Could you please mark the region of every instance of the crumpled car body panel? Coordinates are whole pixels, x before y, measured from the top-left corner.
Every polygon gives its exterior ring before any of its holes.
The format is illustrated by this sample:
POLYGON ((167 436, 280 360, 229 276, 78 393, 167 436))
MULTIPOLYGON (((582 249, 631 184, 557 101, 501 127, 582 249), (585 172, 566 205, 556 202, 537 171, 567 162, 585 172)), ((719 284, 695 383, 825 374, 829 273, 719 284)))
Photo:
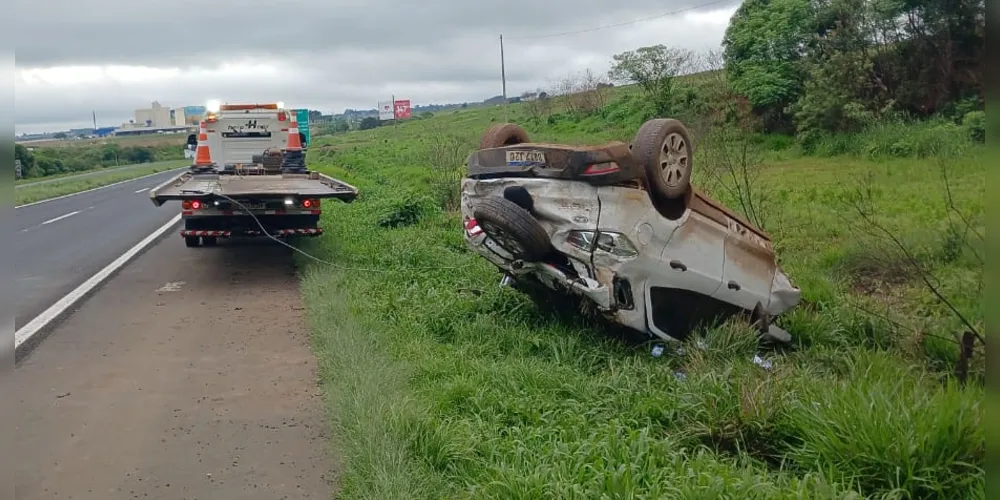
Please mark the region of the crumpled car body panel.
POLYGON ((549 236, 553 247, 567 262, 524 262, 514 259, 481 231, 465 231, 467 246, 516 279, 528 274, 550 288, 569 291, 592 301, 609 319, 624 326, 668 340, 683 339, 682 329, 690 323, 676 318, 700 312, 706 305, 718 312, 752 311, 758 304, 771 317, 782 314, 799 303, 801 293, 778 266, 768 236, 698 191, 693 191, 680 214, 667 218, 656 208, 645 190, 630 187, 592 185, 579 180, 523 178, 463 179, 461 210, 465 221, 472 219, 476 201, 490 196, 504 197, 505 190, 515 187, 525 189, 533 201, 533 215, 549 236), (580 248, 578 231, 591 232, 605 242, 614 241, 613 246, 590 245, 590 249, 580 248))

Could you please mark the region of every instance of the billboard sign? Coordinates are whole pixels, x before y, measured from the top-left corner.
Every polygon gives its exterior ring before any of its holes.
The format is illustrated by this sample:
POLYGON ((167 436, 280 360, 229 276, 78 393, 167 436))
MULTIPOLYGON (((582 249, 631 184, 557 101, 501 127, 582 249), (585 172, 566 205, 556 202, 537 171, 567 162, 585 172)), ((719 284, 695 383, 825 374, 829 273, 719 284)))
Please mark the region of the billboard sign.
POLYGON ((395 119, 407 119, 411 117, 411 109, 409 100, 395 100, 394 105, 395 109, 394 116, 395 119))
POLYGON ((206 106, 186 106, 182 108, 184 115, 184 120, 186 125, 198 126, 203 119, 206 111, 206 106))
POLYGON ((308 147, 311 137, 309 127, 309 113, 308 109, 297 109, 295 112, 300 133, 304 134, 304 141, 303 146, 308 147))
POLYGON ((390 120, 394 119, 393 105, 392 101, 378 101, 378 112, 379 120, 390 120))

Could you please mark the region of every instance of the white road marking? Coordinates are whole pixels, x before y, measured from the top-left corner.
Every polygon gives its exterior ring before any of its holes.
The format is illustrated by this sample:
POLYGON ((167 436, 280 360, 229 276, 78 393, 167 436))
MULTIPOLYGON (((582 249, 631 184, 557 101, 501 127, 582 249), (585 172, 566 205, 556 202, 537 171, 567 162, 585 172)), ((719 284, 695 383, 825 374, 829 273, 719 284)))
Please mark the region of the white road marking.
POLYGON ((81 212, 81 210, 77 210, 54 218, 48 220, 41 223, 41 225, 46 225, 75 215, 81 212))
POLYGON ((59 317, 91 291, 108 279, 116 271, 125 265, 143 250, 178 223, 181 219, 181 214, 176 214, 172 219, 149 235, 65 296, 30 321, 15 332, 15 349, 30 339, 50 323, 59 317))
POLYGON ((135 191, 133 192, 136 193, 136 194, 144 192, 152 188, 150 187, 145 187, 147 188, 143 188, 135 191))
POLYGON ((59 196, 21 205, 14 207, 16 209, 23 208, 70 197, 103 189, 131 182, 162 174, 166 172, 174 172, 191 167, 185 166, 175 169, 167 170, 114 183, 82 191, 59 196))
POLYGON ((155 291, 157 292, 173 292, 180 291, 182 287, 186 282, 181 281, 179 282, 169 282, 164 285, 155 291))

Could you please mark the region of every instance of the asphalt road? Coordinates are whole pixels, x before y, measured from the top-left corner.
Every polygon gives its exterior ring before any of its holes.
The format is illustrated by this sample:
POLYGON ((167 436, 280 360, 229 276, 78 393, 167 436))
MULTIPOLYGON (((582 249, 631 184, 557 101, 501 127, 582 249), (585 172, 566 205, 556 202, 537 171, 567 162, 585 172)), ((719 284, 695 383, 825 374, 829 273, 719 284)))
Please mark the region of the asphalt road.
POLYGON ((150 202, 148 190, 179 173, 173 170, 92 191, 16 209, 16 232, 13 240, 16 301, 15 329, 22 326, 165 223, 179 212, 179 206, 170 203, 157 208, 150 202))

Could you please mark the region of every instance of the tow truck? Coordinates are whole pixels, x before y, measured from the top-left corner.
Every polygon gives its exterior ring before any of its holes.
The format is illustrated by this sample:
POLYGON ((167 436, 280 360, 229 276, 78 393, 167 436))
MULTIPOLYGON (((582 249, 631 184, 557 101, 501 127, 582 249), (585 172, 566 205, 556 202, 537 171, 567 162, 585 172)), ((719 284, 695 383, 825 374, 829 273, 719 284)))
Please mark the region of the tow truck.
POLYGON ((334 199, 349 203, 358 196, 355 186, 307 168, 305 159, 306 154, 295 113, 280 103, 227 104, 209 103, 205 119, 201 124, 195 158, 190 168, 151 190, 149 196, 156 207, 170 201, 180 201, 184 226, 180 233, 188 247, 215 246, 220 238, 243 237, 269 237, 283 239, 305 236, 320 236, 324 231, 319 227, 322 199, 334 199))

